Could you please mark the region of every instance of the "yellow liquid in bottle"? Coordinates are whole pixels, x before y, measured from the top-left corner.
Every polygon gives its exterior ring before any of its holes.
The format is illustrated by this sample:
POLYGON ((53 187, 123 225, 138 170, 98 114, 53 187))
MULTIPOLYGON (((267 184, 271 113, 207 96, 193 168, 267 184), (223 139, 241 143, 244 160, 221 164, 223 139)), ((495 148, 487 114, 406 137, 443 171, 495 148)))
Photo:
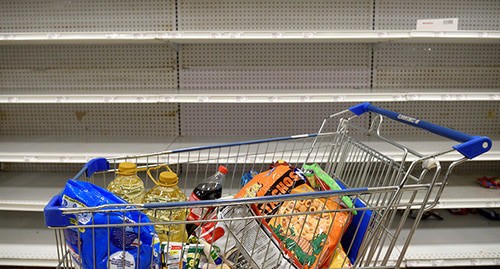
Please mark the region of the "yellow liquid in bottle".
POLYGON ((108 185, 107 189, 113 193, 119 196, 128 202, 133 204, 137 204, 142 203, 143 198, 145 194, 145 190, 143 181, 136 175, 127 176, 123 176, 119 175, 108 185))
MULTIPOLYGON (((149 190, 144 197, 143 203, 153 203, 182 202, 187 200, 185 195, 177 185, 171 186, 165 186, 157 185, 149 190)), ((159 237, 162 242, 185 242, 187 239, 187 233, 184 224, 177 224, 175 225, 155 225, 155 229, 159 237)), ((186 220, 186 210, 165 210, 160 209, 156 210, 149 210, 145 213, 150 217, 151 221, 157 222, 184 221, 186 220)))
POLYGON ((119 164, 119 166, 116 178, 112 181, 111 181, 107 187, 108 190, 122 198, 128 202, 135 204, 142 203, 142 201, 146 192, 145 190, 143 181, 137 176, 137 169, 135 163, 124 162, 119 164))

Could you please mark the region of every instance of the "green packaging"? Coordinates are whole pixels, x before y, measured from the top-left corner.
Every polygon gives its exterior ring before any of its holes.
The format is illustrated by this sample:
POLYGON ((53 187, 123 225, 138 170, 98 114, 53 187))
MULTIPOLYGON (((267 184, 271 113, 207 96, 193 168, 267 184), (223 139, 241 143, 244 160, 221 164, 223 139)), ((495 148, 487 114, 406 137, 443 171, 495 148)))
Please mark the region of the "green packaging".
MULTIPOLYGON (((314 174, 314 176, 322 181, 327 185, 328 185, 331 190, 342 190, 342 189, 338 183, 331 177, 327 173, 323 171, 319 164, 314 163, 316 164, 307 165, 309 164, 304 164, 303 169, 305 171, 312 171, 314 174)), ((346 196, 342 196, 341 198, 344 204, 349 208, 354 208, 354 205, 350 197, 346 196)), ((353 214, 357 215, 357 212, 353 210, 353 214)), ((315 184, 316 186, 316 181, 315 184)))

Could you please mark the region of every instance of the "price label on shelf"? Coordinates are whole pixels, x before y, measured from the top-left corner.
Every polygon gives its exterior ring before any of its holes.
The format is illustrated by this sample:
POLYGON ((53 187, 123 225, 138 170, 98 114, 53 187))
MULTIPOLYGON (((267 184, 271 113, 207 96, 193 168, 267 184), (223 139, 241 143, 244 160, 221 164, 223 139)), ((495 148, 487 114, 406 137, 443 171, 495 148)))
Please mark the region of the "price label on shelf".
POLYGON ((422 30, 431 31, 457 31, 458 29, 458 18, 447 18, 445 19, 425 19, 417 20, 416 30, 419 31, 424 31, 422 30))

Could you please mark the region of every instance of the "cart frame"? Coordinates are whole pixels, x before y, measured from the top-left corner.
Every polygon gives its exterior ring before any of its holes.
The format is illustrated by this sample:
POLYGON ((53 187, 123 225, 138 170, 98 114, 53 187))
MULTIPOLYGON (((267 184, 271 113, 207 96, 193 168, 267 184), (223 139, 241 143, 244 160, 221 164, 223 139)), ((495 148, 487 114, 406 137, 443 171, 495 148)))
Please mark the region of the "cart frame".
MULTIPOLYGON (((227 165, 231 172, 224 186, 226 196, 233 194, 239 187, 239 180, 244 173, 250 170, 265 171, 270 163, 282 158, 298 168, 307 163, 317 163, 342 186, 344 190, 334 190, 239 199, 224 199, 209 201, 125 205, 104 205, 96 207, 72 208, 62 208, 58 202, 61 197, 55 196, 44 210, 47 227, 55 230, 60 268, 69 268, 75 266, 66 242, 65 231, 84 229, 109 229, 113 227, 164 225, 181 225, 193 223, 188 221, 170 221, 154 220, 150 223, 75 223, 69 223, 68 219, 79 214, 89 214, 93 217, 100 213, 120 212, 124 214, 131 211, 150 212, 155 216, 162 211, 187 210, 191 208, 211 208, 217 214, 231 208, 251 207, 257 204, 294 202, 317 199, 324 201, 342 196, 350 198, 356 204, 354 208, 343 208, 329 209, 325 207, 316 213, 295 211, 285 214, 278 213, 272 217, 288 218, 333 215, 346 213, 352 216, 352 223, 342 231, 343 238, 335 243, 337 248, 341 243, 347 253, 343 264, 347 265, 348 258, 355 268, 399 268, 403 263, 406 250, 424 212, 436 206, 454 167, 491 149, 491 140, 487 137, 473 136, 374 106, 369 103, 363 103, 324 118, 318 133, 171 150, 148 154, 93 159, 84 166, 73 179, 89 181, 103 186, 111 180, 120 162, 127 161, 135 162, 142 171, 166 164, 179 174, 180 182, 187 193, 198 182, 206 177, 220 164, 227 165), (424 155, 382 135, 381 127, 386 117, 462 143, 434 154, 424 155), (400 150, 401 160, 394 160, 357 137, 367 135, 400 150), (439 157, 455 151, 460 152, 463 156, 449 164, 443 176, 439 157), (367 129, 356 125, 353 121, 368 112, 378 113, 367 129), (336 130, 325 132, 329 123, 335 119, 339 121, 336 130), (412 210, 417 212, 412 221, 408 221, 412 210), (342 117, 349 113, 355 113, 350 117, 342 117)), ((252 255, 258 256, 256 242, 253 249, 244 246, 244 238, 233 235, 238 246, 239 258, 246 262, 236 263, 238 268, 247 268, 243 265, 255 268, 286 268, 279 264, 259 264, 252 255)), ((228 226, 242 222, 246 224, 255 222, 262 226, 270 217, 253 213, 242 216, 219 219, 204 219, 199 223, 224 223, 228 226)), ((272 254, 272 243, 280 245, 275 235, 267 231, 268 241, 271 246, 266 249, 265 258, 272 254)), ((293 262, 286 262, 287 268, 294 268, 292 255, 281 254, 293 262)), ((93 268, 97 268, 94 254, 93 268)), ((93 249, 97 247, 94 240, 93 249)), ((80 249, 72 251, 81 253, 80 249)))

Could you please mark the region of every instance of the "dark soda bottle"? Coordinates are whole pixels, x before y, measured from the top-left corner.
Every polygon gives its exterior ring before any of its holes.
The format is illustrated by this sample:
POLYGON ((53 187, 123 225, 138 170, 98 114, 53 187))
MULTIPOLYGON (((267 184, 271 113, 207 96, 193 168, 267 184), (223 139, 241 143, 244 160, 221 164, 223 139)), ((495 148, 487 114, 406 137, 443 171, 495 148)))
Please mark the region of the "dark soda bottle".
MULTIPOLYGON (((213 200, 221 198, 222 194, 222 188, 224 181, 225 177, 228 173, 228 169, 224 166, 220 165, 218 170, 215 174, 207 178, 196 186, 193 191, 189 198, 189 201, 209 200, 213 200)), ((189 214, 187 219, 191 221, 202 219, 210 210, 210 208, 192 208, 189 214)), ((187 224, 188 235, 192 233, 197 226, 193 224, 187 224)))

